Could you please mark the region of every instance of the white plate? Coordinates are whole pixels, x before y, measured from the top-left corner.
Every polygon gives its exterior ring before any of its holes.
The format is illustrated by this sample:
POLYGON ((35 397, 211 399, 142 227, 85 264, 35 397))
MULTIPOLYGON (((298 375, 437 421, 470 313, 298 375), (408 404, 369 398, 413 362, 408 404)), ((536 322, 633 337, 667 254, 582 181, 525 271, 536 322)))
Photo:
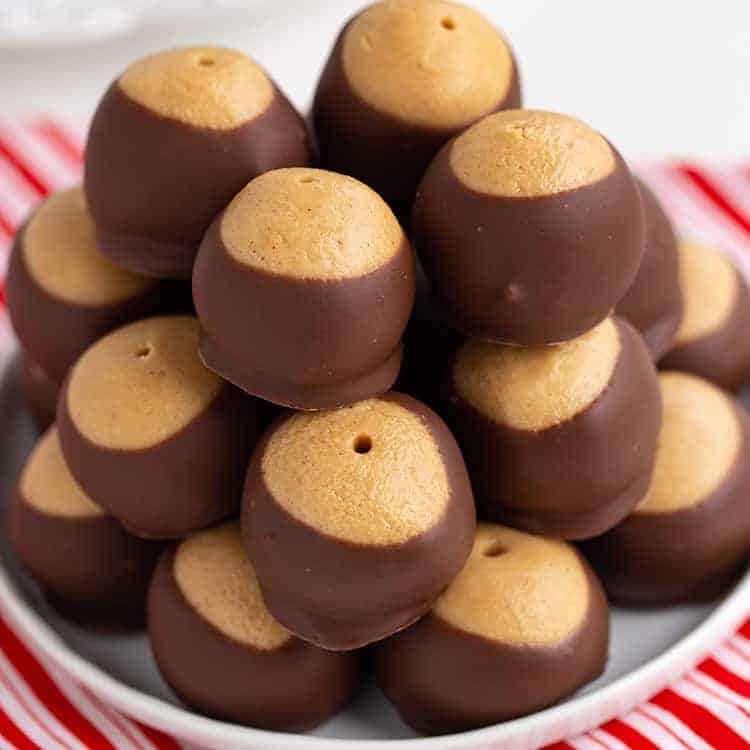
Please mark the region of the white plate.
MULTIPOLYGON (((245 728, 204 718, 183 709, 157 673, 145 635, 109 636, 94 634, 64 621, 50 609, 33 583, 18 568, 0 534, 0 603, 36 650, 116 709, 181 739, 214 750, 250 749, 257 750, 355 750, 385 745, 426 750, 528 750, 592 728, 627 710, 688 670, 723 638, 731 633, 750 612, 750 573, 719 605, 682 607, 648 611, 613 610, 611 655, 605 675, 570 700, 536 715, 477 731, 437 738, 418 739, 401 721, 374 686, 367 686, 348 709, 309 736, 287 735, 245 728)), ((4 367, 0 388, 0 496, 6 499, 34 437, 30 422, 22 407, 8 366, 4 367)))

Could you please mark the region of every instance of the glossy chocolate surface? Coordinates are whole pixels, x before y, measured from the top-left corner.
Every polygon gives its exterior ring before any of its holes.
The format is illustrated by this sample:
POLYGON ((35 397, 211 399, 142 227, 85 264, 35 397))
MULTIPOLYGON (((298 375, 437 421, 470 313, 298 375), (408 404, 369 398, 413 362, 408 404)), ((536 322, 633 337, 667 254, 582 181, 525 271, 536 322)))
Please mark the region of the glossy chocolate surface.
POLYGON ((459 181, 449 161, 453 140, 436 155, 422 181, 414 206, 413 221, 415 247, 430 281, 444 319, 463 333, 478 338, 522 345, 546 344, 569 340, 594 327, 609 314, 634 280, 642 256, 644 237, 643 213, 637 187, 624 161, 613 148, 616 164, 613 172, 592 184, 552 195, 524 198, 500 197, 476 192, 459 181))
POLYGON ((258 174, 281 167, 307 165, 312 158, 303 121, 283 94, 278 90, 270 106, 261 114, 243 125, 227 131, 196 127, 158 115, 127 97, 115 81, 104 95, 92 122, 86 151, 85 188, 101 249, 115 264, 135 272, 162 277, 189 278, 201 238, 213 219, 242 187, 258 174))
POLYGON ((729 391, 735 392, 741 388, 750 376, 750 337, 747 332, 750 328, 750 291, 744 279, 738 274, 737 298, 727 320, 716 330, 699 338, 677 345, 669 351, 659 362, 659 369, 688 372, 702 377, 729 391))
POLYGON ((674 229, 664 209, 650 188, 640 180, 636 179, 640 192, 644 213, 646 233, 644 255, 637 275, 629 290, 617 305, 615 312, 630 322, 643 336, 655 359, 659 359, 671 346, 682 316, 682 294, 680 289, 678 244, 674 229))
POLYGON ((16 236, 12 250, 6 285, 8 308, 14 330, 24 348, 32 359, 54 380, 62 382, 68 370, 83 351, 105 334, 124 324, 159 313, 185 309, 187 305, 187 295, 183 284, 169 283, 154 284, 129 299, 114 304, 97 306, 72 304, 48 292, 31 276, 22 252, 25 230, 23 227, 16 236))
POLYGON ((274 650, 260 650, 232 639, 213 626, 188 603, 179 588, 174 575, 174 549, 170 549, 162 558, 153 577, 148 599, 148 628, 155 659, 164 677, 183 702, 199 712, 221 719, 278 731, 307 731, 334 715, 350 697, 356 686, 358 674, 358 658, 356 654, 327 652, 293 637, 274 650))
POLYGON ((11 545, 21 561, 59 610, 84 624, 115 626, 130 626, 141 623, 148 584, 162 547, 159 543, 138 538, 126 532, 118 522, 110 516, 102 515, 72 518, 44 513, 31 505, 18 487, 12 497, 8 513, 8 532, 11 545))
POLYGON ((449 382, 444 414, 461 447, 469 469, 481 518, 538 534, 569 539, 583 539, 603 533, 629 514, 646 492, 654 463, 661 416, 661 402, 656 371, 643 340, 627 322, 616 318, 622 349, 607 387, 590 406, 567 421, 539 431, 523 430, 494 422, 461 398, 449 382))
POLYGON ((15 362, 16 376, 20 392, 37 429, 41 433, 55 421, 57 402, 60 386, 56 383, 37 365, 25 353, 20 352, 15 362))
MULTIPOLYGON (((363 181, 381 194, 404 224, 409 224, 412 205, 420 180, 431 161, 443 144, 480 118, 476 117, 455 128, 431 128, 408 123, 378 110, 362 99, 352 88, 348 81, 342 65, 342 45, 351 21, 341 31, 319 81, 313 105, 312 119, 322 164, 329 169, 351 175, 363 181)), ((514 62, 511 83, 503 99, 483 114, 519 107, 521 103, 520 85, 516 66, 514 62)))
POLYGON ((143 537, 166 538, 182 536, 224 518, 239 508, 244 468, 265 417, 258 414, 254 402, 228 384, 224 386, 218 396, 186 427, 154 446, 131 450, 111 449, 94 443, 80 432, 69 412, 67 395, 68 379, 64 384, 58 406, 57 420, 62 448, 71 472, 87 494, 133 533, 143 537))
POLYGON ((568 696, 603 672, 608 655, 609 610, 600 583, 586 565, 590 596, 588 612, 582 626, 570 637, 556 646, 536 647, 511 645, 466 632, 429 613, 416 624, 373 647, 373 663, 378 683, 407 723, 422 734, 442 734, 464 731, 515 718, 540 710, 568 696))
POLYGON ((335 280, 296 279, 257 270, 239 263, 229 254, 220 236, 220 216, 207 232, 197 259, 193 281, 194 298, 202 329, 201 352, 205 365, 247 392, 269 401, 299 409, 326 409, 379 395, 394 385, 401 363, 401 337, 411 312, 414 295, 414 260, 410 244, 405 241, 392 259, 374 271, 358 277, 335 280))
POLYGON ((750 556, 750 517, 748 513, 748 498, 750 494, 750 422, 742 406, 735 405, 742 430, 742 444, 734 466, 716 490, 697 505, 671 512, 647 513, 635 512, 609 532, 584 544, 583 549, 600 575, 610 598, 619 604, 641 606, 661 606, 715 598, 732 584, 750 556))
POLYGON ((385 637, 409 625, 422 615, 464 564, 473 543, 475 515, 471 490, 462 458, 453 438, 441 419, 425 406, 405 395, 392 392, 384 396, 420 416, 428 427, 439 448, 448 477, 450 492, 447 506, 439 521, 426 531, 401 544, 379 545, 356 544, 324 534, 294 518, 276 501, 265 483, 261 468, 264 451, 275 425, 271 427, 257 447, 249 468, 244 492, 242 516, 243 538, 269 609, 277 620, 299 637, 330 650, 352 649, 385 637))

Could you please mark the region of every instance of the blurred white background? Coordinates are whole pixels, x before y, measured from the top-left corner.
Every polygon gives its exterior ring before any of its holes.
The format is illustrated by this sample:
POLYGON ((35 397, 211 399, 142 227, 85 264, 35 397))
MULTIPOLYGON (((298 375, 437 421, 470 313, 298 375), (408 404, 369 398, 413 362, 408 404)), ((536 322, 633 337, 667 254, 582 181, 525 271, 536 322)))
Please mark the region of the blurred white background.
MULTIPOLYGON (((605 133, 631 158, 681 154, 720 159, 750 157, 750 1, 742 0, 466 0, 486 13, 506 32, 519 57, 526 105, 555 109, 580 116, 605 133)), ((0 0, 0 97, 3 116, 33 112, 61 113, 86 121, 106 85, 134 58, 163 47, 199 42, 220 43, 244 49, 269 68, 270 72, 301 108, 307 105, 317 76, 339 26, 363 3, 355 0, 109 0, 0 0)))

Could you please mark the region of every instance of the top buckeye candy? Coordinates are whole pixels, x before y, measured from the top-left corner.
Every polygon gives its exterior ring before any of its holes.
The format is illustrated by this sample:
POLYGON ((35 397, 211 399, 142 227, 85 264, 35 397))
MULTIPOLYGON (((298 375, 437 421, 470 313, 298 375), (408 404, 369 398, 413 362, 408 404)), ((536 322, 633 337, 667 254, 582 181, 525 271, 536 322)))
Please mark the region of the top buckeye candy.
POLYGON ((417 185, 434 154, 446 141, 486 114, 501 109, 520 106, 519 82, 512 52, 503 37, 481 14, 460 4, 438 0, 389 0, 371 5, 349 22, 340 34, 320 80, 315 98, 313 114, 315 128, 324 166, 361 178, 386 198, 401 219, 409 215, 417 185))
POLYGON ((644 247, 644 218, 638 188, 620 155, 602 136, 575 118, 543 111, 515 110, 489 115, 445 146, 431 163, 417 194, 413 219, 416 248, 447 319, 458 329, 478 338, 523 345, 554 343, 578 337, 604 319, 630 286, 638 270, 644 247))
POLYGON ((401 337, 409 317, 415 293, 413 250, 388 205, 372 189, 352 178, 321 170, 297 168, 272 171, 253 180, 232 202, 206 233, 197 258, 193 279, 194 300, 203 331, 200 349, 205 365, 248 392, 272 402, 307 410, 336 407, 388 391, 398 375, 402 353, 401 337))
POLYGON ((115 264, 140 273, 168 277, 189 277, 200 240, 211 221, 241 187, 258 174, 278 167, 308 164, 310 156, 305 128, 300 116, 257 63, 237 51, 214 47, 192 47, 162 52, 134 63, 112 84, 100 102, 92 124, 86 149, 85 188, 101 249, 115 264))

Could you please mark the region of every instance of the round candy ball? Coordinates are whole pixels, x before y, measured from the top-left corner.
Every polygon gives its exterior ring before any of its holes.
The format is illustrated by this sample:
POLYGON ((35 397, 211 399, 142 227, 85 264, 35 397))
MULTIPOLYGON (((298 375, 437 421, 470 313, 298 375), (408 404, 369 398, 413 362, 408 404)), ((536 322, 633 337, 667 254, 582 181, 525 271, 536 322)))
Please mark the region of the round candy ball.
POLYGON ((627 322, 610 317, 582 336, 559 345, 522 348, 470 340, 456 353, 449 376, 445 415, 466 457, 481 517, 540 534, 568 539, 583 539, 603 533, 628 515, 645 494, 654 464, 661 412, 657 373, 644 341, 627 322))
POLYGON ((150 318, 113 331, 88 349, 71 369, 60 396, 57 415, 62 448, 73 475, 90 497, 135 533, 147 537, 178 537, 219 520, 238 509, 245 466, 260 428, 259 405, 203 367, 198 355, 199 326, 194 316, 150 318))
POLYGON ((140 539, 128 533, 83 491, 70 472, 62 453, 56 427, 51 427, 38 441, 24 467, 8 508, 8 535, 11 545, 21 561, 49 597, 64 613, 84 622, 94 624, 133 624, 142 618, 148 584, 162 546, 156 542, 140 539))
POLYGON ((92 122, 86 150, 85 187, 102 251, 117 265, 144 274, 165 277, 189 278, 200 241, 210 222, 252 177, 274 168, 307 164, 311 157, 303 120, 269 77, 251 58, 231 49, 203 46, 169 50, 138 60, 113 82, 100 102, 92 122))
POLYGON ((673 348, 659 361, 659 368, 689 372, 702 377, 730 391, 739 390, 750 375, 750 291, 744 278, 728 259, 713 249, 686 240, 679 245, 680 268, 680 281, 684 302, 684 316, 675 336, 673 348))
POLYGON ((295 638, 272 617, 263 601, 254 570, 243 549, 238 523, 229 523, 194 534, 165 553, 153 577, 148 598, 148 630, 155 659, 164 678, 183 701, 193 709, 220 719, 278 731, 307 731, 328 719, 349 699, 356 685, 358 661, 356 654, 328 652, 295 638))
POLYGON ((369 184, 387 200, 401 219, 408 218, 419 181, 435 153, 446 141, 488 113, 520 105, 520 90, 515 60, 506 40, 481 14, 461 4, 442 0, 388 0, 370 5, 349 21, 341 31, 318 83, 313 108, 313 123, 324 166, 354 176, 369 184))
POLYGON ((621 156, 603 136, 575 118, 544 111, 510 110, 485 117, 445 146, 434 159, 422 180, 415 202, 413 220, 415 246, 444 317, 457 329, 473 337, 526 346, 562 342, 585 333, 606 317, 627 291, 636 275, 643 253, 645 234, 643 211, 637 186, 621 156))
POLYGON ((566 697, 604 672, 608 654, 609 610, 600 584, 583 558, 570 545, 490 524, 480 524, 468 562, 423 619, 408 629, 374 646, 373 661, 377 682, 408 724, 424 734, 442 734, 468 730, 538 711, 566 697))
POLYGON ((632 514, 608 533, 587 543, 584 548, 600 574, 612 600, 628 605, 649 606, 679 603, 716 596, 734 581, 750 556, 750 518, 747 508, 750 492, 750 422, 744 408, 730 396, 703 379, 686 373, 666 372, 659 375, 664 411, 654 474, 647 492, 632 514))
POLYGON ((470 550, 475 527, 475 512, 470 484, 459 449, 443 421, 423 404, 403 394, 392 393, 327 412, 298 413, 281 418, 268 430, 254 454, 248 471, 242 508, 243 536, 269 610, 283 625, 299 637, 327 649, 344 650, 363 646, 404 628, 423 615, 462 566, 470 550))
POLYGON ((680 266, 677 237, 669 219, 654 193, 641 180, 637 180, 643 205, 646 233, 644 255, 635 280, 626 294, 616 306, 615 313, 629 321, 643 336, 656 361, 672 346, 679 325, 682 319, 683 303, 679 277, 680 266))
POLYGON ((6 289, 8 308, 15 333, 28 355, 52 380, 61 383, 68 369, 82 352, 104 334, 125 323, 157 312, 170 310, 176 302, 176 289, 116 267, 101 252, 95 236, 95 228, 81 187, 75 187, 53 194, 41 203, 17 235, 11 253, 6 289))
POLYGON ((282 405, 309 410, 330 408, 380 394, 393 386, 403 358, 401 339, 411 311, 415 292, 413 252, 405 234, 385 202, 367 186, 353 178, 321 170, 298 168, 272 171, 257 178, 241 191, 212 225, 202 243, 193 278, 194 301, 202 329, 201 354, 207 366, 247 392, 282 405))

